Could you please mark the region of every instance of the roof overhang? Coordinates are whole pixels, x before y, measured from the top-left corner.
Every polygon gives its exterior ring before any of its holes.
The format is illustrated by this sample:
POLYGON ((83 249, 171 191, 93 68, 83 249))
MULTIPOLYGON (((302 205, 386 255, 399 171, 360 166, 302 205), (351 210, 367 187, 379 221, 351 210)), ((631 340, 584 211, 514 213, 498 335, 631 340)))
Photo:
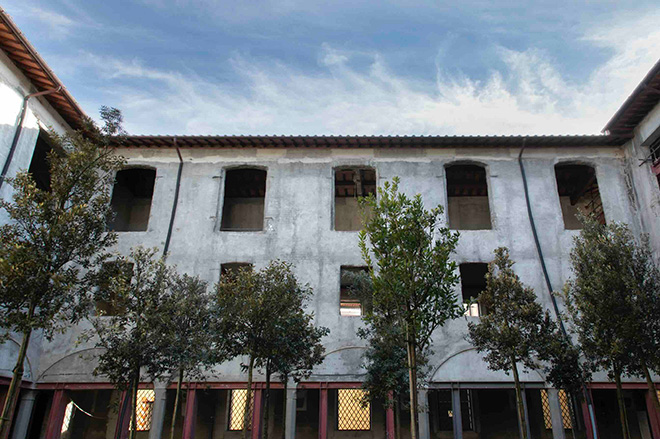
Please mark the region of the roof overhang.
POLYGON ((422 148, 519 147, 525 142, 525 147, 605 147, 620 146, 629 140, 629 136, 602 135, 522 136, 251 136, 247 135, 227 136, 185 136, 163 135, 140 135, 120 137, 114 145, 120 148, 171 148, 175 147, 188 148, 422 148))
POLYGON ((32 83, 38 92, 62 87, 59 92, 43 96, 71 127, 75 129, 80 128, 82 120, 86 115, 64 86, 33 47, 24 36, 7 13, 0 6, 0 47, 12 61, 32 83))
POLYGON ((660 100, 660 59, 651 69, 639 85, 635 89, 614 115, 602 131, 611 134, 631 134, 636 127, 657 104, 660 100))

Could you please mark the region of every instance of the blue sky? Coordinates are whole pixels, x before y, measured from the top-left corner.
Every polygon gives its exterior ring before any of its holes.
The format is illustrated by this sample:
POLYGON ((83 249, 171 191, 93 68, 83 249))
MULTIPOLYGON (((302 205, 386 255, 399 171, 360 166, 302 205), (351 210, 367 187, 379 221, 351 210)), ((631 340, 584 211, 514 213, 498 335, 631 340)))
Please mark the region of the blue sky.
POLYGON ((124 112, 126 129, 133 134, 416 134, 420 135, 471 134, 547 134, 598 133, 660 56, 660 9, 655 1, 544 1, 528 2, 467 0, 454 2, 395 0, 368 1, 260 0, 137 0, 133 1, 91 0, 3 0, 3 6, 88 114, 94 117, 101 105, 117 106, 124 112))

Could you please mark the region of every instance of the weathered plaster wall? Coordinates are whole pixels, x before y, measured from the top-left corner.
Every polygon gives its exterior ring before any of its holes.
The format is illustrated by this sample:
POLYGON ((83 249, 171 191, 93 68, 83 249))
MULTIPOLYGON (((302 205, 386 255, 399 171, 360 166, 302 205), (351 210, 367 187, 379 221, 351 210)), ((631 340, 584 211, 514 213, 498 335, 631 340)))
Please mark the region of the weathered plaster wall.
MULTIPOLYGON (((542 276, 528 221, 520 171, 516 160, 518 149, 463 149, 435 150, 307 150, 183 150, 184 164, 181 191, 168 262, 178 266, 179 270, 198 275, 211 283, 217 282, 221 263, 240 261, 253 263, 258 269, 277 257, 293 263, 298 278, 312 287, 315 293, 310 305, 318 324, 330 327, 331 333, 324 341, 328 355, 309 380, 348 381, 360 379, 363 341, 355 335, 361 323, 359 318, 339 316, 339 286, 341 265, 363 265, 357 244, 357 232, 333 231, 334 168, 341 166, 370 166, 376 168, 379 183, 397 176, 401 179, 400 189, 410 194, 421 193, 427 207, 447 204, 444 166, 456 160, 473 160, 487 166, 492 229, 463 231, 455 257, 457 262, 489 262, 494 248, 508 246, 521 279, 536 290, 542 303, 550 308, 550 300, 542 276), (219 232, 224 190, 224 170, 239 165, 260 166, 268 169, 264 214, 264 230, 257 232, 219 232)), ((575 232, 564 228, 553 165, 562 162, 587 163, 595 167, 607 221, 634 222, 635 218, 624 184, 622 151, 616 148, 568 148, 527 149, 524 159, 537 227, 554 289, 559 289, 570 274, 568 255, 575 232)), ((121 233, 117 250, 123 253, 136 245, 163 247, 174 195, 178 161, 175 150, 151 150, 130 149, 121 151, 132 165, 147 165, 158 169, 148 231, 121 233)), ((466 319, 457 319, 436 332, 434 340, 432 365, 443 365, 435 372, 437 380, 510 381, 510 377, 488 371, 465 341, 466 319), (465 364, 470 364, 470 374, 465 375, 465 364)), ((55 361, 70 361, 69 373, 75 368, 75 380, 90 381, 93 362, 85 362, 74 352, 90 346, 74 346, 78 331, 74 330, 44 345, 44 357, 36 374, 41 375, 55 361)), ((245 381, 239 367, 240 359, 216 367, 215 378, 224 381, 245 381)), ((70 381, 72 376, 59 376, 51 367, 42 378, 49 381, 70 381)), ((530 381, 541 381, 540 375, 533 371, 524 378, 530 381)))
MULTIPOLYGON (((28 94, 36 91, 30 82, 16 67, 9 59, 4 52, 0 50, 0 171, 5 164, 15 132, 23 99, 28 94)), ((7 176, 12 177, 20 170, 28 168, 30 163, 40 128, 45 129, 51 127, 58 132, 62 133, 69 128, 60 116, 43 98, 34 98, 30 100, 23 124, 23 128, 7 176)), ((13 366, 21 339, 19 334, 12 334, 10 341, 0 346, 0 376, 11 376, 13 366)), ((34 374, 39 367, 41 358, 41 338, 39 334, 33 334, 25 364, 26 376, 35 379, 34 374)), ((0 197, 7 199, 12 195, 12 187, 5 183, 0 190, 0 197)), ((0 210, 0 223, 5 223, 7 219, 6 213, 0 210)))
POLYGON ((634 206, 636 215, 638 219, 637 225, 641 230, 649 235, 656 259, 660 262, 660 189, 652 169, 652 163, 644 160, 649 157, 650 151, 648 146, 641 145, 660 128, 660 104, 656 106, 637 127, 634 132, 635 137, 624 146, 627 167, 626 170, 631 178, 631 195, 636 202, 634 206))

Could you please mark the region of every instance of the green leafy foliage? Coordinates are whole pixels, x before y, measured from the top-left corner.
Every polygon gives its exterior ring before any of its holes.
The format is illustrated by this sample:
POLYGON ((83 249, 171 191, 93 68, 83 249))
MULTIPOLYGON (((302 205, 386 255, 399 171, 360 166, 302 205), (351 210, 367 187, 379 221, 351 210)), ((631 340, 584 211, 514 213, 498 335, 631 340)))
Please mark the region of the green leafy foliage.
POLYGON ((503 371, 507 374, 513 373, 516 389, 518 416, 524 439, 527 435, 521 388, 516 364, 521 363, 525 369, 541 368, 540 359, 549 356, 548 352, 555 346, 555 341, 563 338, 549 313, 536 300, 536 295, 532 289, 523 285, 513 269, 513 263, 510 259, 508 249, 501 247, 495 250, 495 259, 489 266, 489 270, 486 276, 486 288, 479 296, 479 302, 486 311, 478 323, 468 322, 468 339, 479 352, 485 353, 484 357, 490 369, 503 371))
MULTIPOLYGON (((313 315, 305 312, 305 306, 313 291, 307 286, 300 285, 292 272, 290 264, 280 261, 273 261, 259 272, 247 267, 221 277, 216 287, 215 314, 217 318, 217 334, 231 340, 228 349, 231 355, 247 356, 250 362, 244 366, 248 373, 248 401, 250 397, 253 370, 254 366, 266 369, 268 387, 270 382, 270 375, 274 372, 285 378, 292 377, 298 379, 308 375, 314 365, 322 361, 323 348, 319 340, 329 332, 326 328, 313 326, 313 315)), ((244 435, 247 436, 248 408, 246 404, 244 428, 244 435)))
POLYGON ((11 200, 0 200, 0 210, 6 214, 7 222, 0 228, 0 342, 4 341, 12 331, 22 335, 21 346, 0 421, 0 437, 6 438, 9 432, 7 420, 12 418, 18 394, 18 387, 23 374, 23 364, 32 332, 39 330, 48 341, 56 334, 84 318, 87 312, 88 294, 92 280, 88 273, 103 263, 106 249, 115 243, 116 235, 106 230, 106 223, 111 218, 110 195, 115 173, 125 161, 109 147, 110 136, 121 134, 121 113, 117 110, 103 107, 101 116, 106 125, 100 129, 89 119, 83 120, 83 129, 61 135, 51 131, 49 136, 52 150, 48 155, 50 186, 45 190, 38 187, 32 175, 26 171, 20 171, 14 178, 6 179, 13 189, 11 200))
MULTIPOLYGON (((380 340, 376 345, 387 346, 400 342, 397 338, 403 335, 407 361, 411 420, 411 438, 416 439, 417 397, 417 379, 422 372, 419 359, 424 357, 430 347, 432 332, 449 320, 461 316, 462 312, 455 293, 455 287, 458 281, 456 265, 451 256, 456 247, 459 235, 442 226, 442 206, 437 207, 429 211, 425 210, 420 194, 411 198, 398 191, 399 179, 395 178, 378 189, 378 195, 359 199, 363 211, 363 230, 359 233, 361 253, 368 267, 372 283, 373 295, 364 320, 380 340), (396 326, 394 338, 382 331, 388 325, 396 326)), ((396 372, 387 378, 390 382, 397 371, 395 365, 390 370, 396 372)))
MULTIPOLYGON (((656 395, 655 386, 650 376, 649 369, 658 370, 658 361, 660 350, 660 273, 654 261, 646 238, 639 244, 627 226, 619 223, 604 224, 582 217, 583 229, 575 239, 571 255, 572 268, 574 276, 565 286, 564 292, 573 330, 576 335, 582 352, 591 370, 606 369, 610 378, 616 382, 623 436, 629 437, 625 407, 622 394, 621 377, 625 374, 645 376, 652 395, 656 395)), ((656 409, 660 409, 656 396, 656 409)))

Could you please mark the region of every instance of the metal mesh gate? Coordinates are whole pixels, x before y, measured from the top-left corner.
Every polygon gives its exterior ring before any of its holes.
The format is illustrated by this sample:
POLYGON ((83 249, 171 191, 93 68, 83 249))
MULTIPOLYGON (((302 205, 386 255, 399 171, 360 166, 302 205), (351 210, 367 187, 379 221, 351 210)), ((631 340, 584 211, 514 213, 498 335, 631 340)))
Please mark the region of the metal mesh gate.
MULTIPOLYGON (((247 389, 233 389, 230 393, 230 406, 228 428, 231 431, 236 431, 243 430, 244 422, 244 415, 247 399, 247 389)), ((251 394, 248 419, 251 420, 253 416, 254 391, 251 394)), ((247 427, 251 429, 251 421, 247 427)))
POLYGON ((370 421, 371 419, 370 404, 363 405, 362 400, 366 392, 361 389, 338 389, 337 419, 338 423, 338 430, 346 430, 350 431, 363 430, 370 430, 370 421))

